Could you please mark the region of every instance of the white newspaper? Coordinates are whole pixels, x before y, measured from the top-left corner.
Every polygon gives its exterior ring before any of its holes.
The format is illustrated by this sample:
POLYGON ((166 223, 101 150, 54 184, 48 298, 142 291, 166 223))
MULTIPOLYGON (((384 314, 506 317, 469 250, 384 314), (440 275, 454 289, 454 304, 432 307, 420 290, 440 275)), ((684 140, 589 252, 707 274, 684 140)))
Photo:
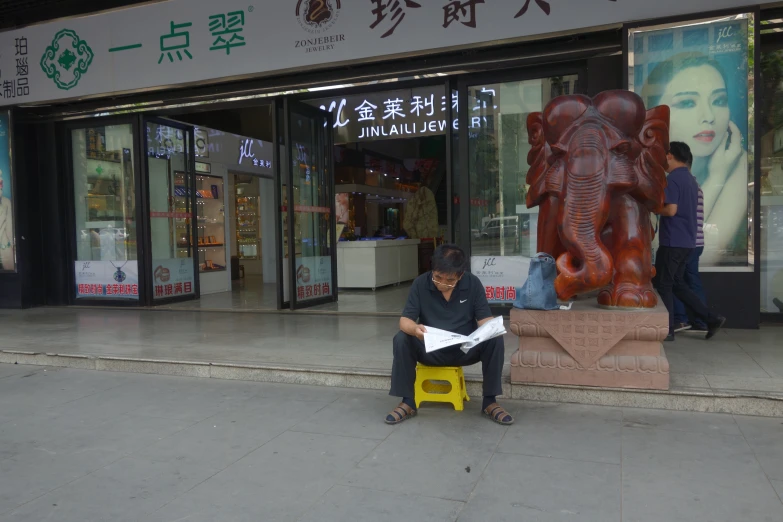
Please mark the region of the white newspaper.
POLYGON ((502 317, 496 317, 489 321, 467 336, 462 335, 431 327, 425 325, 426 331, 424 335, 425 348, 427 353, 451 346, 460 344, 463 352, 467 353, 470 349, 483 342, 502 335, 506 333, 502 317))

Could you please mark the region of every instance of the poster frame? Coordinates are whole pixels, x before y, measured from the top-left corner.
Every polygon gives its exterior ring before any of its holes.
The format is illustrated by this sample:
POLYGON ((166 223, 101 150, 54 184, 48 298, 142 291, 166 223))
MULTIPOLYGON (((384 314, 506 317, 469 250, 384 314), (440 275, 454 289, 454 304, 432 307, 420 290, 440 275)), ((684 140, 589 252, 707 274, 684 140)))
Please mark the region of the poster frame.
POLYGON ((675 27, 684 24, 737 15, 749 15, 750 27, 753 31, 753 54, 752 79, 748 79, 748 96, 753 96, 754 103, 749 103, 748 122, 748 133, 752 132, 753 140, 748 140, 748 156, 752 159, 753 187, 752 204, 748 211, 748 219, 752 220, 748 229, 748 263, 744 266, 700 266, 700 272, 735 273, 752 273, 758 276, 760 272, 760 191, 756 189, 760 184, 761 174, 759 153, 761 137, 756 127, 761 118, 759 101, 761 93, 760 82, 761 11, 761 7, 757 5, 703 12, 705 13, 676 16, 623 24, 622 33, 622 54, 623 58, 622 85, 623 89, 630 90, 629 80, 630 76, 630 54, 629 43, 632 31, 659 30, 675 27))
POLYGON ((16 233, 16 227, 18 220, 18 206, 15 204, 16 186, 14 159, 14 135, 13 131, 14 117, 13 112, 10 108, 4 110, 0 109, 0 117, 6 115, 8 137, 7 141, 8 147, 7 153, 8 157, 8 169, 7 178, 10 186, 7 191, 10 195, 9 199, 12 209, 11 214, 12 224, 11 222, 12 245, 14 260, 14 266, 10 269, 4 267, 0 269, 0 274, 13 274, 17 273, 19 268, 18 247, 19 246, 16 233))

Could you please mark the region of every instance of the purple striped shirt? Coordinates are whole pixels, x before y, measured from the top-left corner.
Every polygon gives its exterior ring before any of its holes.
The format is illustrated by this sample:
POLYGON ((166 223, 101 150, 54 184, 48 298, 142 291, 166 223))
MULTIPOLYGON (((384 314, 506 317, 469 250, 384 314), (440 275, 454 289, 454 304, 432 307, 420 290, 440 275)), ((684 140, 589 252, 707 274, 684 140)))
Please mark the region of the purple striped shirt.
MULTIPOLYGON (((705 247, 704 238, 704 200, 703 193, 700 186, 698 190, 697 207, 697 224, 696 247, 705 247)), ((698 181, 697 184, 698 187, 698 181)))

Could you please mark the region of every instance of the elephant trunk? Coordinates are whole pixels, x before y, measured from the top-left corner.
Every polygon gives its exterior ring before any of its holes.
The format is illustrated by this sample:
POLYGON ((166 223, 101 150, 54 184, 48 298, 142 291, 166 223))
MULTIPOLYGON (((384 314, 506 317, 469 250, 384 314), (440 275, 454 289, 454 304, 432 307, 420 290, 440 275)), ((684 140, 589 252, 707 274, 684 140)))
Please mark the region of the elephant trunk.
POLYGON ((599 126, 588 124, 578 130, 569 145, 567 166, 565 203, 561 208, 559 235, 567 252, 558 257, 557 264, 560 274, 555 283, 558 296, 562 299, 568 299, 579 294, 602 288, 611 282, 613 275, 613 264, 611 256, 600 237, 608 219, 610 208, 610 193, 607 186, 608 153, 602 131, 599 126))

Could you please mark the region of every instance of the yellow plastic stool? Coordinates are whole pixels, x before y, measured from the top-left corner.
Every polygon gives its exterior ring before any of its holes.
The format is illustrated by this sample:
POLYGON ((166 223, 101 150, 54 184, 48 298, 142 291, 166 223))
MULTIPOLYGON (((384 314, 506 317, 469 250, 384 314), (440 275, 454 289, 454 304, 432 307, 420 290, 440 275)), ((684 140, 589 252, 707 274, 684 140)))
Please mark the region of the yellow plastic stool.
POLYGON ((470 400, 467 393, 463 371, 461 367, 432 367, 419 364, 417 368, 417 375, 415 385, 415 400, 417 409, 422 402, 432 402, 451 403, 458 412, 464 410, 463 400, 470 400), (432 381, 443 381, 449 384, 442 384, 432 381))

